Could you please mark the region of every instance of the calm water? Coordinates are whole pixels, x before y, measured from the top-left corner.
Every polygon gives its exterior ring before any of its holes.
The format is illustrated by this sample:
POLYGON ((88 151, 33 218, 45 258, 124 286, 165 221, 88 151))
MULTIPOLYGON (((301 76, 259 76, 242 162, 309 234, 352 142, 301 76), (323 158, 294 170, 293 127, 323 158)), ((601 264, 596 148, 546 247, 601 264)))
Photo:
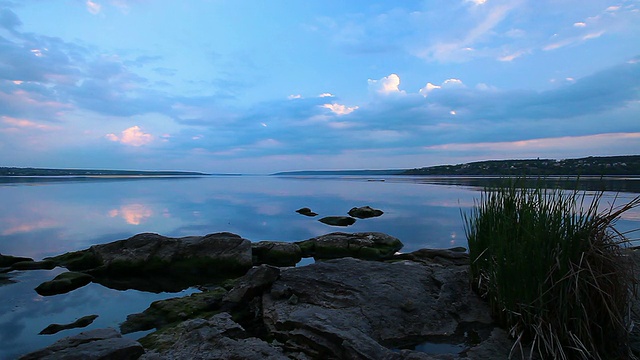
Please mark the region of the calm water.
MULTIPOLYGON (((170 179, 108 179, 33 181, 13 183, 0 181, 0 254, 23 256, 39 259, 129 237, 140 232, 152 232, 175 237, 229 231, 255 242, 262 240, 298 241, 335 231, 361 232, 366 231, 385 232, 402 240, 407 252, 426 247, 439 248, 466 246, 460 213, 470 208, 478 197, 480 188, 472 181, 457 182, 420 178, 387 178, 383 181, 354 177, 337 178, 325 177, 305 178, 244 176, 170 179), (383 210, 384 216, 359 221, 347 228, 332 227, 316 221, 322 216, 345 215, 351 207, 366 205, 383 210), (300 207, 309 207, 320 215, 314 219, 294 213, 300 207)), ((11 272, 0 277, 0 358, 9 359, 47 345, 62 337, 78 333, 80 329, 67 330, 54 335, 37 335, 50 323, 69 323, 85 315, 96 314, 100 316, 87 329, 118 326, 128 314, 143 311, 152 301, 181 295, 173 293, 153 294, 131 290, 118 292, 94 283, 67 294, 41 297, 33 289, 40 283, 51 279, 65 269, 11 272)), ((638 178, 619 181, 624 192, 618 194, 618 202, 628 201, 637 195, 638 178)), ((635 210, 625 215, 618 225, 622 231, 640 227, 640 210, 635 210)), ((613 201, 616 194, 607 192, 603 204, 613 201)), ((145 334, 138 333, 127 336, 137 338, 145 334)))

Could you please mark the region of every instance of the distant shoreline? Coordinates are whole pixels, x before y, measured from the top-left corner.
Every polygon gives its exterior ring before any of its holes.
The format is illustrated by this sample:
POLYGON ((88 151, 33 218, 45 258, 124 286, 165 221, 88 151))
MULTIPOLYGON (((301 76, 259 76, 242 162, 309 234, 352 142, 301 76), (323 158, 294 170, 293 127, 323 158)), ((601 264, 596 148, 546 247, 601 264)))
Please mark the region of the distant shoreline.
POLYGON ((155 177, 178 176, 207 176, 214 175, 205 173, 184 171, 149 171, 127 170, 103 170, 81 169, 59 169, 37 168, 1 167, 0 168, 0 176, 5 177, 99 177, 103 178, 116 177, 155 177))

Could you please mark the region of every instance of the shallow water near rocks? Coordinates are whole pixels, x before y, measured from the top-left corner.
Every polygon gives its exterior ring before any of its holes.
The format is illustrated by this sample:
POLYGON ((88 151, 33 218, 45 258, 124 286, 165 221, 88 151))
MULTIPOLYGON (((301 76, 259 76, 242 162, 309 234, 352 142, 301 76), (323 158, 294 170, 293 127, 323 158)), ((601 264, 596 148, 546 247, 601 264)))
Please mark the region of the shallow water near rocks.
MULTIPOLYGON (((469 210, 482 188, 469 183, 428 183, 428 177, 394 177, 379 181, 370 181, 363 177, 276 177, 242 176, 192 178, 116 180, 92 179, 59 179, 55 182, 33 179, 28 182, 14 183, 5 179, 0 182, 0 195, 4 206, 0 208, 0 254, 31 257, 37 260, 129 237, 142 232, 154 232, 167 236, 178 237, 228 231, 255 242, 263 240, 284 241, 300 241, 335 231, 352 232, 379 231, 399 238, 405 245, 401 252, 409 252, 424 248, 446 248, 466 245, 460 211, 469 210), (351 207, 368 206, 385 211, 381 217, 359 220, 347 227, 331 227, 316 220, 324 216, 345 216, 351 207), (306 217, 294 211, 306 206, 320 215, 316 217, 306 217)), ((32 290, 41 283, 52 279, 66 269, 20 271, 0 275, 0 353, 0 359, 10 359, 53 343, 57 339, 90 329, 119 326, 129 314, 144 311, 152 301, 194 293, 197 289, 189 289, 176 293, 151 293, 132 290, 118 291, 93 283, 67 294, 44 297, 32 290), (51 323, 65 324, 92 313, 99 316, 88 328, 66 330, 54 335, 37 335, 51 323)), ((640 211, 627 213, 617 226, 623 231, 640 227, 640 211)), ((434 341, 417 346, 427 351, 456 350, 460 343, 445 344, 434 341)), ((628 192, 619 194, 617 201, 621 203, 638 194, 628 192)), ((613 201, 614 193, 607 193, 605 200, 613 201)), ((305 259, 299 265, 311 263, 312 259, 305 259)), ((132 339, 145 334, 128 334, 132 339)))

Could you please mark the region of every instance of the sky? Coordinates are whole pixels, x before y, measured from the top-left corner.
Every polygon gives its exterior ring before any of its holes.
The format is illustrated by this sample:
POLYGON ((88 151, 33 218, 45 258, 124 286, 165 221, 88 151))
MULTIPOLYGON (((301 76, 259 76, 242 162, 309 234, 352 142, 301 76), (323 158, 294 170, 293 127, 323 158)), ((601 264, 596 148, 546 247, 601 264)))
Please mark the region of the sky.
POLYGON ((640 154, 640 0, 430 0, 426 1, 318 0, 0 0, 0 166, 69 168, 164 170, 187 170, 217 173, 271 173, 280 171, 322 169, 398 169, 496 159, 564 158, 640 154))

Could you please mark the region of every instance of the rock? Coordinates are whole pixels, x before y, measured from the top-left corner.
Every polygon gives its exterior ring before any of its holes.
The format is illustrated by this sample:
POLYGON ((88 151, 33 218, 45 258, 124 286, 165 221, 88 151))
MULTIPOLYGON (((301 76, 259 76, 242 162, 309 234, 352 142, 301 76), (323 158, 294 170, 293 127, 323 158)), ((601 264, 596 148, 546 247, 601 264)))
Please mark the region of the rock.
POLYGON ((206 279, 223 279, 242 275, 253 265, 252 258, 251 242, 232 233, 219 233, 202 236, 194 236, 178 238, 172 238, 150 233, 142 233, 127 239, 94 246, 86 250, 61 255, 50 259, 60 265, 68 268, 86 271, 95 276, 99 284, 118 289, 135 289, 158 292, 165 291, 178 291, 202 282, 206 279))
POLYGON ((296 243, 262 241, 257 243, 252 243, 252 247, 253 261, 254 265, 268 264, 269 265, 286 267, 287 266, 294 266, 302 260, 301 249, 296 243))
POLYGON ((338 258, 345 257, 351 257, 369 260, 379 260, 389 258, 403 247, 402 242, 398 239, 389 235, 377 232, 359 233, 348 233, 336 232, 296 243, 301 247, 303 257, 313 257, 317 260, 338 258))
POLYGON ((219 288, 218 289, 201 293, 195 293, 186 297, 166 299, 153 302, 144 312, 135 314, 128 315, 126 319, 120 326, 120 330, 124 334, 156 328, 158 329, 166 325, 199 317, 207 313, 212 312, 219 308, 226 290, 219 288))
POLYGON ((30 258, 24 257, 19 257, 8 255, 4 255, 0 254, 0 268, 9 267, 11 267, 14 263, 21 262, 33 262, 34 260, 30 258))
MULTIPOLYGON (((406 358, 389 349, 411 341, 433 337, 445 338, 454 334, 459 327, 471 323, 491 324, 490 312, 487 304, 480 300, 468 287, 468 266, 450 266, 430 265, 408 261, 389 263, 357 260, 352 258, 344 258, 315 263, 304 267, 283 269, 279 279, 274 282, 270 293, 263 296, 263 318, 269 332, 288 349, 298 349, 312 358, 357 359, 406 358), (298 302, 288 301, 295 294, 298 302)), ((494 358, 507 358, 498 355, 494 358)))
POLYGON ((363 219, 374 217, 378 217, 382 215, 383 211, 376 209, 374 209, 368 206, 363 206, 365 207, 354 207, 347 213, 351 216, 356 218, 363 219))
POLYGON ((306 207, 296 210, 297 213, 307 216, 312 217, 319 215, 317 213, 313 212, 310 208, 306 207))
POLYGON ((50 270, 56 267, 56 263, 52 261, 46 259, 41 261, 35 261, 31 260, 23 261, 16 262, 11 265, 11 270, 50 270))
POLYGON ((124 338, 114 329, 108 328, 106 329, 99 329, 83 332, 77 335, 61 339, 48 347, 28 354, 21 357, 20 360, 51 360, 64 359, 69 360, 73 359, 92 360, 131 360, 138 359, 144 352, 142 345, 136 341, 124 338))
POLYGON ((75 328, 80 328, 85 327, 91 324, 99 315, 89 315, 80 318, 73 322, 68 324, 52 324, 48 326, 39 333, 41 335, 48 335, 57 333, 64 330, 75 328))
POLYGON ((223 298, 223 302, 235 304, 247 303, 248 301, 257 296, 262 294, 264 290, 271 286, 272 283, 277 280, 280 274, 280 270, 279 268, 267 265, 261 265, 251 269, 243 277, 239 278, 235 285, 223 298))
POLYGON ((251 336, 245 332, 244 328, 232 320, 231 316, 227 313, 221 313, 206 319, 196 319, 187 321, 174 328, 159 334, 151 334, 140 340, 149 349, 140 359, 150 360, 173 359, 236 359, 259 360, 263 359, 286 360, 291 359, 284 354, 281 348, 271 345, 265 341, 251 336))
POLYGON ((325 224, 333 226, 349 226, 355 223, 357 221, 354 218, 345 216, 327 216, 329 217, 324 217, 318 220, 319 221, 325 224))
POLYGON ((469 264, 469 255, 464 247, 455 247, 457 248, 445 249, 420 249, 411 253, 395 254, 393 257, 394 260, 407 260, 441 264, 444 265, 465 265, 469 264))
POLYGON ((42 296, 47 296, 59 294, 63 294, 84 286, 88 284, 93 280, 92 276, 85 273, 75 272, 66 272, 60 274, 50 281, 44 282, 34 289, 35 291, 42 296))

